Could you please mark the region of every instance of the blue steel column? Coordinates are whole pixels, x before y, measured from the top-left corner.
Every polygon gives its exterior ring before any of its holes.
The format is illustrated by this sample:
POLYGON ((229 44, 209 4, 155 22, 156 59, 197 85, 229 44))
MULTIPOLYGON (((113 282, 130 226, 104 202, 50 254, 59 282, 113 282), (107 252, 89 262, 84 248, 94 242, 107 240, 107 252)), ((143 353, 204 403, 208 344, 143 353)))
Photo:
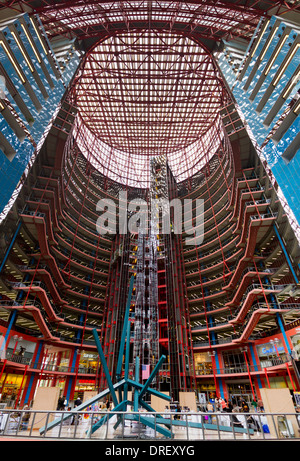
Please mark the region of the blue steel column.
POLYGON ((298 283, 299 282, 296 274, 293 267, 289 256, 287 252, 283 241, 279 233, 276 225, 274 223, 274 227, 273 225, 277 237, 279 241, 281 247, 283 251, 292 274, 294 278, 296 283, 298 283))
POLYGON ((17 237, 20 230, 22 224, 21 221, 18 224, 17 228, 15 232, 8 248, 6 252, 2 262, 0 266, 0 273, 1 273, 8 257, 11 250, 17 237))
MULTIPOLYGON (((251 344, 249 344, 249 348, 251 356, 254 366, 254 370, 257 371, 259 370, 258 365, 256 361, 255 353, 254 352, 253 345, 251 344)), ((258 383, 259 388, 261 388, 263 387, 262 384, 260 377, 259 376, 256 378, 258 383)))

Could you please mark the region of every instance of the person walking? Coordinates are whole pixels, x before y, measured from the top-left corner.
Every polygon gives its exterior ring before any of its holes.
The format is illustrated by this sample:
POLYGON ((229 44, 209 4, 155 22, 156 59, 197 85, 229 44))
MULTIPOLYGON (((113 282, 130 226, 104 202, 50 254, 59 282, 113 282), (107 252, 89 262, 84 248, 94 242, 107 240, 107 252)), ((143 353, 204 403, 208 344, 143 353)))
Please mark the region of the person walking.
POLYGON ((226 399, 224 399, 220 397, 219 401, 220 409, 221 411, 225 411, 227 406, 227 404, 226 399))
POLYGON ((66 397, 64 396, 60 396, 58 400, 57 409, 57 411, 61 411, 65 410, 65 405, 66 397))
POLYGON ((178 404, 176 408, 176 416, 175 414, 174 419, 179 420, 180 418, 181 408, 179 404, 178 404))
MULTIPOLYGON (((28 427, 30 417, 30 413, 28 411, 23 413, 22 412, 21 426, 21 430, 26 430, 28 427)), ((29 410, 29 406, 27 405, 25 405, 23 409, 23 411, 25 410, 29 410)))
MULTIPOLYGON (((73 418, 71 424, 71 425, 75 425, 75 422, 77 425, 81 417, 80 414, 77 413, 73 418)), ((82 402, 80 398, 78 397, 77 397, 74 403, 74 408, 78 407, 82 402)))
POLYGON ((225 409, 223 410, 226 412, 232 413, 233 409, 233 406, 231 401, 229 400, 225 409))
POLYGON ((241 404, 242 410, 242 412, 247 413, 249 412, 249 407, 245 400, 242 400, 241 404))
POLYGON ((255 399, 254 397, 251 403, 251 404, 254 408, 254 411, 257 412, 257 408, 258 404, 255 399))
POLYGON ((78 396, 74 403, 75 408, 76 407, 80 405, 81 405, 82 402, 80 398, 78 396))
POLYGON ((257 407, 260 412, 264 412, 264 407, 263 402, 260 398, 257 403, 257 407))
MULTIPOLYGON (((214 412, 214 408, 211 402, 208 402, 207 407, 207 411, 208 413, 213 413, 214 412)), ((208 421, 211 425, 212 421, 212 416, 209 414, 208 417, 208 421)))

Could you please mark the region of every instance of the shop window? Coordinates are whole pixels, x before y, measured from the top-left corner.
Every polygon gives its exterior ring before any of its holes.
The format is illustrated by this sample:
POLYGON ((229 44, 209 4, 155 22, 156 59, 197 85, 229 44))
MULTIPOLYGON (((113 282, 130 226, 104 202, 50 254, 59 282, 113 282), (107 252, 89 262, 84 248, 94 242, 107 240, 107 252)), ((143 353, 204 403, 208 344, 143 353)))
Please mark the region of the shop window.
POLYGON ((281 363, 283 363, 287 360, 283 344, 281 340, 278 340, 276 344, 270 342, 259 345, 256 347, 258 356, 262 367, 263 368, 275 366, 281 363))

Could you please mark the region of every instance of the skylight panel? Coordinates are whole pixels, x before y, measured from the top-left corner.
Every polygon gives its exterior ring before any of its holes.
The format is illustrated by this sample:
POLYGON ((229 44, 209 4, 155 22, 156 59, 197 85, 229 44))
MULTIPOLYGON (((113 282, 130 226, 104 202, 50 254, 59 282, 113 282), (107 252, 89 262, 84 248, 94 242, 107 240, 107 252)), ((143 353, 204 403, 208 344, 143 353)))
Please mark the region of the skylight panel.
POLYGON ((206 142, 199 142, 211 128, 223 103, 224 88, 220 88, 219 83, 220 79, 211 56, 203 49, 188 38, 165 32, 160 34, 148 31, 125 33, 108 39, 91 50, 76 86, 76 99, 79 111, 76 133, 89 133, 86 144, 82 142, 82 136, 78 136, 80 147, 85 155, 93 158, 93 163, 101 172, 109 171, 110 177, 118 177, 121 182, 142 187, 148 187, 150 157, 158 155, 166 155, 174 176, 181 180, 199 168, 202 156, 207 159, 206 142))

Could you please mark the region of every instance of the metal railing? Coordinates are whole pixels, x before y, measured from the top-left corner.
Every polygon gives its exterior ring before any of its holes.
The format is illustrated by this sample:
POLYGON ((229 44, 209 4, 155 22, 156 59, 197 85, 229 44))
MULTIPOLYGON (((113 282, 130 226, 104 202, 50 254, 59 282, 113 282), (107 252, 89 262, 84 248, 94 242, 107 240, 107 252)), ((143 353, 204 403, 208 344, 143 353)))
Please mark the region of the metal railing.
POLYGON ((288 363, 292 360, 289 354, 281 354, 280 357, 275 356, 269 358, 262 363, 264 364, 258 364, 254 365, 246 364, 241 363, 241 364, 233 366, 229 366, 219 367, 214 370, 207 366, 210 362, 206 364, 200 365, 195 366, 195 371, 196 375, 207 375, 215 373, 216 375, 227 374, 247 373, 264 372, 265 368, 269 368, 288 363))
POLYGON ((27 365, 31 368, 37 369, 39 370, 43 370, 43 372, 50 372, 67 373, 92 374, 94 375, 98 372, 96 367, 88 366, 89 367, 81 366, 77 367, 65 365, 59 365, 51 363, 46 364, 42 361, 36 362, 31 358, 18 355, 18 353, 14 353, 11 351, 6 351, 5 358, 6 359, 12 362, 15 362, 20 364, 27 365))
POLYGON ((131 440, 192 440, 196 441, 227 440, 272 440, 291 439, 298 440, 300 436, 299 414, 295 413, 231 413, 219 412, 215 413, 203 412, 183 412, 177 413, 168 411, 160 413, 141 412, 118 412, 102 410, 98 411, 56 411, 12 410, 0 409, 0 442, 2 437, 38 439, 69 440, 91 439, 96 440, 131 440))

